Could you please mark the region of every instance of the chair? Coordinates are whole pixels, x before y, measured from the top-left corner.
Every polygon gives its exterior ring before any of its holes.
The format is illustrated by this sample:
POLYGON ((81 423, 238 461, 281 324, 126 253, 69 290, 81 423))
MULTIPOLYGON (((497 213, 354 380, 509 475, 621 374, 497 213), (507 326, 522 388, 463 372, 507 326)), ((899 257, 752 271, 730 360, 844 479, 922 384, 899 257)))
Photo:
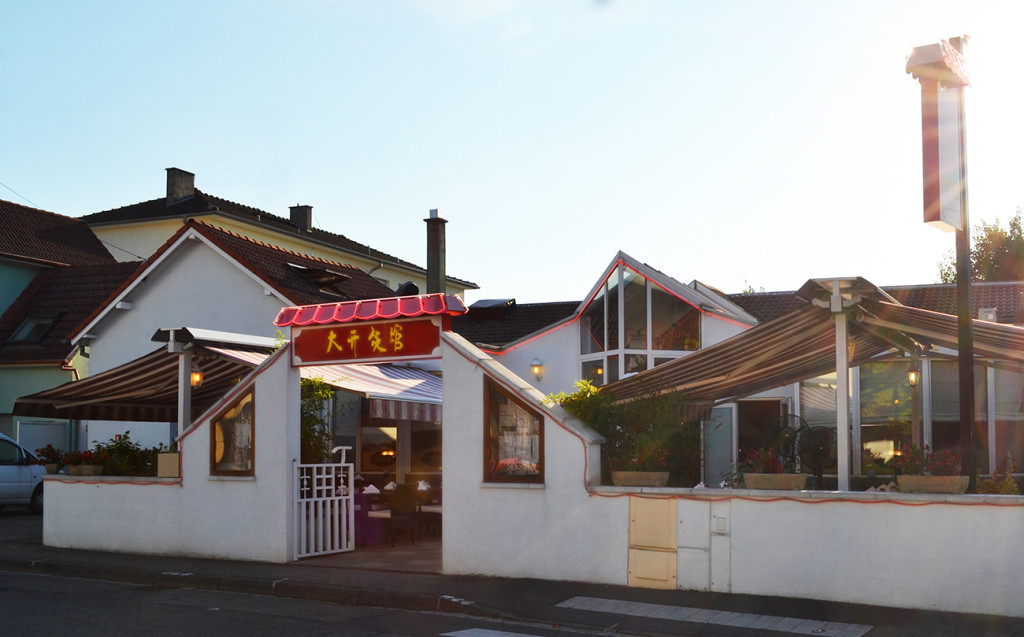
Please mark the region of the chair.
POLYGON ((416 488, 416 484, 399 484, 389 495, 391 507, 391 515, 388 527, 390 546, 394 546, 396 533, 402 529, 409 529, 412 543, 415 544, 416 536, 418 506, 416 488))

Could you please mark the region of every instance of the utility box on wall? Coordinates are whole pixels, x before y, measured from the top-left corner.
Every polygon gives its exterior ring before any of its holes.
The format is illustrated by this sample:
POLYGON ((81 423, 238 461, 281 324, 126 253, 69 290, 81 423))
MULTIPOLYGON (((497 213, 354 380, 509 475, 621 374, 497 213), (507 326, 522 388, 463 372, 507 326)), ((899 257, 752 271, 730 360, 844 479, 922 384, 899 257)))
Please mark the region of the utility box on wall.
POLYGON ((665 589, 675 589, 677 585, 676 527, 677 523, 676 501, 670 498, 658 499, 630 497, 628 580, 628 586, 665 589))

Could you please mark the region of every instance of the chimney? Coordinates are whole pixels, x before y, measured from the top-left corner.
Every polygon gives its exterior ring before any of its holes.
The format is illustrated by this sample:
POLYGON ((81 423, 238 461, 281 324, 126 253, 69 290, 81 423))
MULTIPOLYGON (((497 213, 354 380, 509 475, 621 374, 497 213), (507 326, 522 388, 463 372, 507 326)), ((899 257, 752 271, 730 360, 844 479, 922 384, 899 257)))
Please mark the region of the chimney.
POLYGON ((448 222, 440 216, 438 209, 430 209, 429 218, 424 220, 427 224, 427 271, 426 294, 439 293, 446 293, 446 282, 445 263, 446 259, 445 234, 444 224, 448 222))
POLYGON ((302 230, 311 231, 312 227, 312 206, 308 205, 296 205, 290 207, 290 219, 291 223, 297 226, 302 230))
POLYGON ((166 205, 170 206, 178 202, 195 194, 194 179, 194 174, 177 168, 172 167, 166 169, 167 175, 167 192, 166 205))

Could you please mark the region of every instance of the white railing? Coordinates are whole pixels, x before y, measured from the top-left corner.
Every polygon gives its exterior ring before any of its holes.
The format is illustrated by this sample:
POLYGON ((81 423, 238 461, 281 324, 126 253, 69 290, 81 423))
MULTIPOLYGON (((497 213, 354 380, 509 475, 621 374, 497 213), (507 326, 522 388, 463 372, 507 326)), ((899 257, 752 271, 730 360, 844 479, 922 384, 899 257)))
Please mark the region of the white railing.
POLYGON ((341 462, 322 464, 295 464, 295 559, 348 551, 355 547, 353 483, 354 471, 353 463, 346 463, 346 451, 351 447, 336 447, 331 454, 341 451, 341 462))

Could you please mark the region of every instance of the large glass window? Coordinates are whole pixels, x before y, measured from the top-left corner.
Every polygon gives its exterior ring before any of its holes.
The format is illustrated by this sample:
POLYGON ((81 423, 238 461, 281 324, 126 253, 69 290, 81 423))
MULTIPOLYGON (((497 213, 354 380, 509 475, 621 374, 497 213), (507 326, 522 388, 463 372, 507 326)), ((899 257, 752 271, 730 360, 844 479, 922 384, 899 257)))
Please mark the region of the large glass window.
MULTIPOLYGON (((959 375, 958 361, 931 361, 932 419, 932 442, 931 447, 935 450, 945 450, 960 451, 959 375)), ((983 366, 976 366, 974 371, 975 383, 975 417, 974 430, 976 454, 976 466, 984 469, 988 466, 986 370, 983 366)))
POLYGON ((647 339, 648 327, 647 300, 647 290, 646 279, 632 270, 625 269, 623 280, 624 341, 623 345, 625 349, 640 350, 648 349, 647 339))
POLYGON ((883 471, 891 469, 894 456, 913 442, 912 432, 913 394, 907 378, 908 361, 868 363, 860 366, 860 402, 862 470, 865 474, 872 469, 883 471))
POLYGON ((612 350, 619 349, 619 286, 618 284, 620 267, 607 279, 607 291, 606 295, 607 303, 607 349, 612 350))
POLYGON ((651 329, 653 336, 653 349, 658 350, 673 350, 694 351, 700 349, 700 311, 659 286, 651 283, 651 329))
POLYGON ((366 480, 383 485, 391 481, 396 481, 398 469, 398 450, 397 446, 398 432, 398 427, 394 425, 394 421, 379 419, 368 419, 361 428, 360 462, 357 468, 360 473, 366 480))
MULTIPOLYGON (((1000 369, 995 369, 995 426, 996 436, 995 457, 997 469, 1004 470, 1011 460, 1018 472, 1024 470, 1024 409, 1021 404, 1024 399, 1024 374, 1000 369)), ((981 466, 981 473, 987 473, 987 466, 981 466)))
POLYGON ((580 353, 584 355, 604 351, 605 335, 605 296, 603 285, 581 316, 580 323, 580 353))
POLYGON ((254 407, 254 392, 250 390, 229 408, 213 421, 211 433, 211 474, 216 475, 237 475, 250 476, 254 474, 254 438, 255 430, 254 407))
POLYGON ((543 482, 544 473, 543 460, 543 417, 526 406, 489 379, 485 379, 485 391, 484 482, 543 482))
POLYGON ((605 363, 603 358, 595 360, 585 361, 581 362, 581 378, 589 381, 596 386, 600 386, 604 384, 604 373, 605 363))

